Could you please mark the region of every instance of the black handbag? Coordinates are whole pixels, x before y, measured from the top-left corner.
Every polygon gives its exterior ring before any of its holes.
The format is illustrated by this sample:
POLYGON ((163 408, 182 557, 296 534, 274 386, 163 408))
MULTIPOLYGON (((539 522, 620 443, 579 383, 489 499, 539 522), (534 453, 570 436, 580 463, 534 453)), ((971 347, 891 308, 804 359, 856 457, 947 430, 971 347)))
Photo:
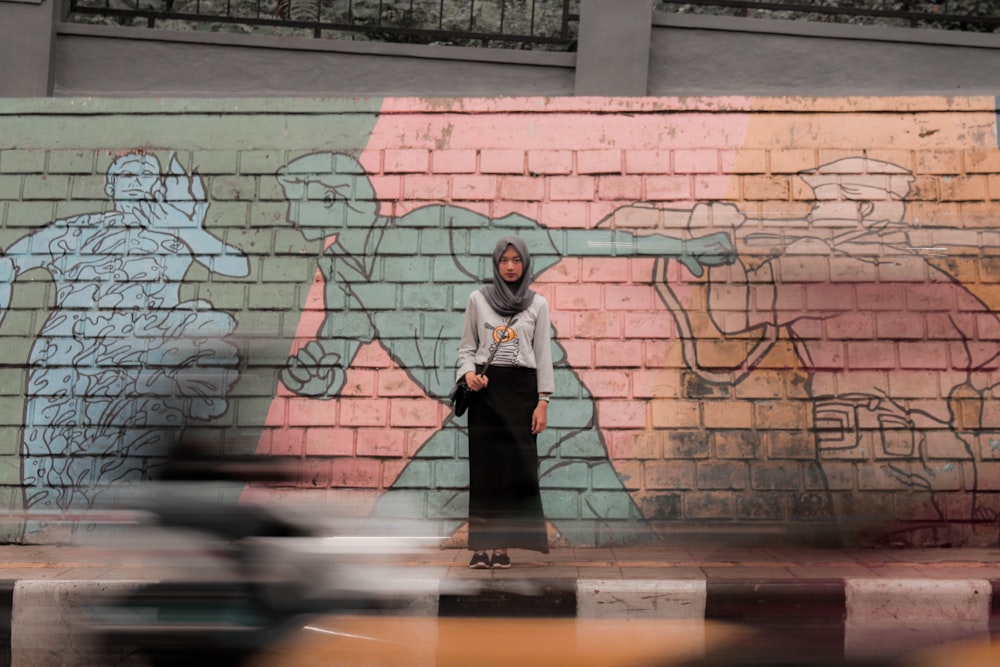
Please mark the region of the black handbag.
POLYGON ((473 393, 469 388, 464 376, 457 381, 450 395, 451 403, 454 412, 456 416, 462 416, 467 410, 473 393))
MULTIPOLYGON (((467 410, 472 399, 474 392, 470 389, 464 376, 458 379, 450 395, 451 405, 456 416, 462 416, 467 410)), ((499 341, 493 345, 488 359, 482 370, 477 373, 481 375, 486 373, 492 363, 501 344, 506 337, 506 330, 509 326, 512 319, 511 317, 505 326, 505 330, 499 341)))

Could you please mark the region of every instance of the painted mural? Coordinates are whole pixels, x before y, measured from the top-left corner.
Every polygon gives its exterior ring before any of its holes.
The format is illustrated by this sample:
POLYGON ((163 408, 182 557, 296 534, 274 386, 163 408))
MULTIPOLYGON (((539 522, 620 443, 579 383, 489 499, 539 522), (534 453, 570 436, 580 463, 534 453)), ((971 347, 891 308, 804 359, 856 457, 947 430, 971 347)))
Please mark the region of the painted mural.
MULTIPOLYGON (((162 459, 190 418, 216 418, 226 411, 226 393, 235 379, 236 349, 225 338, 236 327, 232 315, 215 311, 207 301, 181 301, 178 290, 190 265, 196 261, 227 275, 246 276, 249 264, 239 250, 226 247, 202 227, 208 204, 201 179, 186 173, 174 158, 166 171, 155 156, 129 152, 114 160, 108 170, 105 191, 112 201, 113 211, 57 220, 8 246, 0 263, 0 308, 6 311, 15 277, 38 267, 51 274, 56 290, 56 303, 31 351, 25 395, 22 476, 25 509, 47 513, 92 507, 100 495, 117 483, 149 478, 148 466, 162 459)), ((44 521, 28 522, 29 531, 44 528, 44 521)))
POLYGON ((16 403, 19 447, 0 461, 18 461, 11 510, 28 510, 23 539, 44 539, 50 517, 100 506, 119 486, 152 478, 175 439, 195 429, 301 465, 300 485, 245 491, 276 502, 317 498, 341 511, 428 521, 461 545, 467 504, 465 421, 448 410, 464 302, 491 274, 489 259, 497 236, 520 234, 532 250, 537 288, 552 305, 557 387, 539 445, 543 502, 554 544, 603 545, 659 538, 678 528, 871 529, 887 541, 942 543, 995 538, 1000 511, 1000 409, 1000 291, 995 262, 1000 236, 993 212, 1000 181, 1000 153, 991 102, 963 102, 917 100, 712 100, 690 101, 397 100, 285 117, 277 129, 263 116, 222 114, 210 120, 172 116, 168 131, 142 125, 149 145, 116 145, 111 123, 92 148, 55 149, 20 116, 13 122, 32 147, 0 145, 0 200, 5 248, 0 261, 0 338, 31 341, 24 360, 1 377, 16 403), (40 308, 17 300, 41 276, 53 296, 40 308), (100 193, 82 197, 88 178, 101 181, 100 193))
POLYGON ((940 519, 997 519, 993 511, 977 504, 976 434, 958 419, 959 400, 980 406, 994 396, 1000 362, 1000 318, 954 276, 928 260, 948 252, 978 252, 979 234, 907 220, 904 208, 915 176, 897 164, 850 156, 798 174, 814 197, 809 211, 802 219, 752 220, 730 206, 714 217, 716 223, 731 225, 732 241, 740 250, 733 265, 709 267, 705 297, 709 321, 721 336, 750 334, 752 345, 733 370, 705 368, 698 360, 694 327, 667 279, 656 286, 679 323, 688 367, 708 383, 725 386, 740 383, 770 352, 780 338, 790 341, 807 379, 819 472, 826 487, 823 462, 845 456, 883 461, 890 479, 902 489, 926 493, 931 511, 940 519), (968 462, 970 475, 961 507, 941 501, 941 493, 952 490, 956 461, 968 462), (923 382, 933 390, 915 398, 902 389, 923 382), (836 259, 836 274, 817 258, 836 259))

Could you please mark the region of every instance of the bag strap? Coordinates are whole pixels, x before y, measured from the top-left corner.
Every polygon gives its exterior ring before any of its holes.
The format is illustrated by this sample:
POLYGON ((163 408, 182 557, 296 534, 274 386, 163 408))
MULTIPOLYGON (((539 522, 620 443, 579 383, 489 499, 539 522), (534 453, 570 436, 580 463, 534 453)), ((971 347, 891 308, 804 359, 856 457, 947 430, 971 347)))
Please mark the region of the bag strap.
POLYGON ((500 341, 494 343, 487 361, 480 375, 484 375, 494 360, 497 353, 508 333, 510 329, 510 325, 515 315, 513 315, 508 318, 504 326, 504 330, 502 335, 500 341))

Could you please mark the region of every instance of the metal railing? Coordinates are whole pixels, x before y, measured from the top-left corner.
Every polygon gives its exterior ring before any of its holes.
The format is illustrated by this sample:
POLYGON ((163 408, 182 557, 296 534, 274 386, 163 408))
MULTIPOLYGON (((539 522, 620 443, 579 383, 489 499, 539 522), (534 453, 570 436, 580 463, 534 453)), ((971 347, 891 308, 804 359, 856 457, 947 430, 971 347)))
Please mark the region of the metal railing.
POLYGON ((720 0, 657 0, 655 7, 665 12, 733 16, 768 19, 798 20, 968 31, 975 32, 1000 32, 1000 3, 996 0, 720 0))
MULTIPOLYGON (((347 39, 428 44, 432 43, 509 48, 536 48, 575 51, 579 19, 579 0, 68 0, 67 18, 71 21, 194 31, 238 32, 334 39, 347 39)), ((664 12, 942 29, 981 32, 1000 32, 1000 0, 656 0, 654 7, 664 12)))
POLYGON ((247 32, 335 39, 363 39, 375 41, 431 43, 518 48, 538 47, 573 50, 576 42, 579 0, 69 0, 68 17, 69 21, 196 30, 247 32))

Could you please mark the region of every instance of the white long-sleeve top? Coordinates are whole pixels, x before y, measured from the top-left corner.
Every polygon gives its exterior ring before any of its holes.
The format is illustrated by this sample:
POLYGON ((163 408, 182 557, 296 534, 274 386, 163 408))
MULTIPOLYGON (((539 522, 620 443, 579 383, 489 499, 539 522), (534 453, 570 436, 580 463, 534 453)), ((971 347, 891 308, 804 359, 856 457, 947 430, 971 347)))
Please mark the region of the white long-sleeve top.
POLYGON ((497 342, 500 346, 491 364, 498 366, 513 366, 537 369, 537 389, 540 394, 550 394, 555 390, 551 343, 551 326, 548 303, 545 298, 537 294, 528 308, 509 318, 500 315, 493 310, 480 290, 476 290, 471 294, 466 308, 462 333, 459 345, 457 380, 470 370, 474 371, 476 364, 485 364, 490 356, 492 346, 497 342))

